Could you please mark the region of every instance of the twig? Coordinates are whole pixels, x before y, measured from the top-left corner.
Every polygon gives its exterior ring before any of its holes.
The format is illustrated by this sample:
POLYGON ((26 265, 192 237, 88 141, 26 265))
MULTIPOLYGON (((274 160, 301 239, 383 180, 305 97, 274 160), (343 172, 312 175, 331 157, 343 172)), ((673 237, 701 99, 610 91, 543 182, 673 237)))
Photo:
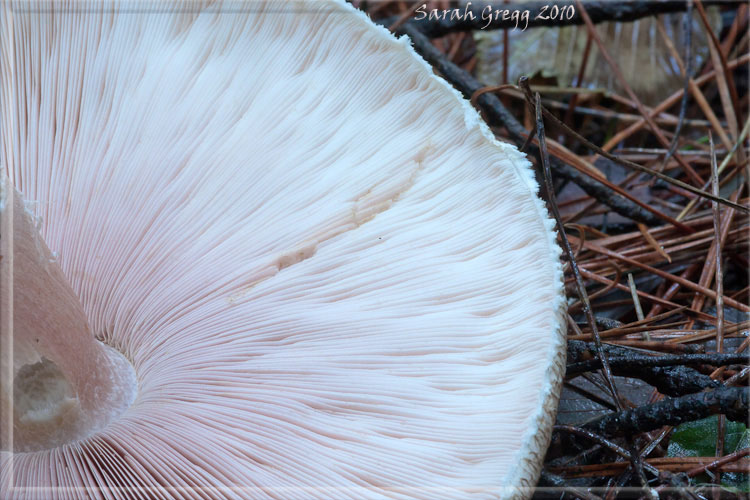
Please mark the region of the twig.
POLYGON ((668 343, 660 341, 652 341, 648 342, 640 340, 611 340, 605 343, 617 346, 628 347, 647 350, 653 352, 662 352, 670 354, 700 354, 705 352, 703 345, 691 344, 680 344, 668 343))
MULTIPOLYGON (((747 364, 750 360, 747 354, 725 353, 706 353, 702 354, 694 354, 659 356, 640 356, 634 355, 608 358, 609 363, 613 370, 620 368, 653 367, 660 367, 696 364, 706 364, 714 366, 725 366, 735 364, 747 364)), ((601 368, 601 362, 598 358, 585 361, 577 362, 567 366, 566 376, 572 376, 587 371, 595 370, 601 368)))
MULTIPOLYGON (((674 356, 652 357, 634 354, 631 350, 616 346, 605 344, 604 350, 609 359, 617 360, 611 367, 613 374, 642 380, 650 385, 654 386, 660 393, 671 396, 681 396, 719 387, 720 383, 710 377, 684 365, 685 363, 676 361, 689 359, 682 356, 674 356)), ((568 358, 571 363, 567 368, 567 376, 573 376, 597 368, 598 360, 593 359, 593 350, 591 345, 578 341, 569 341, 568 350, 568 358)), ((747 357, 732 358, 732 361, 747 362, 747 357)), ((704 361, 711 361, 718 362, 721 358, 703 358, 704 361)), ((691 358, 697 360, 701 358, 691 358)))
POLYGON ((654 238, 648 231, 648 227, 641 223, 638 223, 637 226, 644 238, 655 251, 665 259, 669 263, 673 262, 670 256, 654 238))
POLYGON ((593 402, 603 407, 612 411, 617 411, 617 410, 612 403, 594 393, 589 391, 584 388, 577 385, 571 382, 564 382, 564 387, 574 392, 583 396, 593 402))
MULTIPOLYGON (((625 326, 604 331, 599 333, 601 338, 609 338, 622 337, 630 334, 661 330, 659 331, 665 331, 672 327, 679 327, 684 325, 689 320, 685 319, 679 321, 663 324, 656 325, 642 324, 639 326, 630 326, 633 325, 637 325, 642 322, 631 323, 627 328, 625 326)), ((573 335, 569 336, 569 339, 574 340, 583 340, 589 338, 588 334, 581 333, 580 335, 573 335)))
POLYGON ((540 156, 546 192, 550 208, 556 221, 559 234, 572 271, 574 275, 580 299, 583 305, 583 309, 589 323, 601 363, 605 379, 616 406, 618 410, 622 408, 620 400, 603 348, 585 286, 568 239, 565 230, 557 205, 556 198, 552 182, 552 176, 546 146, 546 139, 539 93, 535 97, 535 111, 537 135, 539 142, 540 156))
MULTIPOLYGON (((646 119, 642 118, 640 120, 615 134, 602 147, 603 150, 608 151, 641 129, 646 123, 646 119)), ((674 105, 683 95, 682 88, 671 95, 651 111, 650 115, 652 118, 674 105)), ((733 61, 728 62, 729 69, 734 69, 746 63, 750 60, 750 54, 744 54, 733 61)), ((714 70, 694 80, 696 86, 702 85, 710 81, 716 74, 716 70, 714 70)))
MULTIPOLYGON (((680 290, 681 285, 678 283, 672 283, 662 296, 662 299, 669 300, 673 298, 676 293, 680 290)), ((687 267, 680 275, 681 278, 689 280, 691 275, 696 272, 699 267, 699 263, 696 262, 687 267)), ((651 318, 658 315, 662 308, 661 304, 656 303, 652 308, 647 315, 646 318, 651 318)))
MULTIPOLYGON (((636 285, 632 273, 628 273, 628 282, 631 293, 631 295, 635 309, 637 319, 641 322, 644 318, 644 316, 639 298, 637 292, 636 285)), ((649 341, 650 339, 648 331, 644 331, 643 336, 644 340, 649 341)))
POLYGON ((750 373, 750 367, 746 367, 725 381, 725 386, 736 386, 748 377, 748 373, 750 373))
MULTIPOLYGON (((720 209, 718 204, 714 201, 712 205, 713 221, 715 237, 715 271, 716 293, 715 303, 717 314, 717 333, 716 338, 717 352, 723 352, 724 329, 724 309, 723 304, 724 300, 723 283, 722 260, 721 223, 720 209)), ((712 189, 715 196, 719 192, 719 186, 718 173, 713 138, 709 131, 709 138, 711 157, 711 171, 712 189)))
POLYGON ((420 1, 415 1, 409 9, 402 13, 388 28, 390 31, 394 31, 397 28, 403 24, 408 21, 412 14, 418 9, 420 5, 420 1))
MULTIPOLYGON (((723 279, 722 266, 722 253, 721 230, 720 212, 718 203, 712 201, 712 210, 715 239, 715 268, 716 298, 715 302, 717 314, 717 322, 716 349, 718 353, 723 353, 724 335, 723 279)), ((709 139, 711 162, 711 174, 712 190, 714 195, 719 194, 719 187, 718 172, 713 137, 709 130, 709 139)), ((717 422, 716 455, 718 457, 722 456, 724 452, 724 433, 725 423, 723 415, 719 415, 717 422)), ((715 484, 721 484, 721 474, 719 471, 714 479, 715 484)), ((698 0, 698 4, 700 7, 700 0, 698 0)), ((717 373, 720 377, 721 372, 717 373)))
MULTIPOLYGON (((750 117, 746 122, 740 135, 740 136, 722 162, 719 166, 717 171, 720 175, 729 163, 732 157, 746 139, 750 131, 750 117)), ((696 199, 690 201, 683 211, 676 217, 679 221, 686 216, 692 209, 698 200, 696 199)), ((704 190, 710 186, 708 181, 703 187, 704 190)))
POLYGON ((584 437, 600 445, 609 449, 624 458, 629 460, 629 452, 615 443, 586 429, 568 425, 553 425, 553 432, 564 432, 573 434, 584 437))
MULTIPOLYGON (((586 11, 581 0, 576 0, 576 4, 586 24, 588 30, 593 40, 597 45, 602 56, 606 60, 612 71, 630 98, 635 104, 639 112, 646 121, 656 137, 663 147, 669 148, 669 143, 659 127, 650 116, 649 112, 643 105, 628 83, 617 64, 608 52, 598 33, 586 11)), ((674 158, 685 170, 686 174, 698 185, 702 185, 704 181, 686 161, 679 155, 674 154, 674 158)))
MULTIPOLYGON (((675 472, 686 472, 697 469, 702 469, 697 475, 704 473, 706 469, 712 469, 721 468, 728 472, 745 473, 749 464, 747 461, 742 461, 738 464, 731 463, 740 461, 744 456, 738 458, 734 454, 723 458, 727 461, 711 461, 711 457, 668 457, 648 458, 646 462, 662 470, 667 470, 675 472), (693 466, 697 464, 705 463, 705 465, 693 466)), ((629 465, 624 462, 611 462, 592 465, 575 465, 563 467, 549 467, 548 472, 563 475, 566 479, 585 477, 592 477, 612 475, 620 473, 629 465)), ((656 487, 657 493, 666 490, 669 486, 656 487)))
MULTIPOLYGON (((586 278, 608 285, 612 284, 619 289, 629 292, 629 288, 621 283, 617 283, 595 273, 582 268, 579 269, 586 278)), ((664 306, 675 308, 681 307, 680 305, 653 295, 641 291, 637 291, 639 296, 657 304, 664 306)), ((705 313, 688 308, 686 308, 685 312, 704 319, 710 319, 711 317, 705 313)))
POLYGON ((542 470, 540 477, 540 484, 543 487, 535 489, 538 491, 543 492, 550 488, 556 497, 562 495, 577 500, 602 500, 600 497, 582 488, 578 488, 567 485, 565 480, 558 476, 542 470))
MULTIPOLYGON (((591 51, 592 41, 590 35, 587 35, 587 39, 581 59, 581 61, 576 79, 574 83, 576 88, 581 87, 591 51)), ((563 119, 566 124, 572 125, 573 121, 573 113, 577 110, 579 94, 574 92, 569 101, 566 112, 563 119)))
MULTIPOLYGON (((728 71, 726 58, 724 57, 721 45, 712 29, 701 0, 696 0, 696 7, 704 27, 709 40, 709 47, 713 64, 717 68, 716 79, 720 97, 730 132, 735 139, 738 137, 739 127, 736 113, 740 110, 738 95, 730 72, 728 71)), ((744 161, 744 154, 739 158, 744 161)))
MULTIPOLYGON (((555 425, 552 431, 562 431, 578 435, 586 438, 611 450, 626 459, 630 460, 632 455, 632 454, 623 448, 609 440, 590 431, 577 427, 565 425, 555 425)), ((659 476, 659 470, 649 464, 642 465, 650 472, 656 476, 659 476)))
POLYGON ((730 420, 740 422, 746 422, 750 392, 747 388, 731 387, 723 387, 714 390, 675 398, 668 398, 658 402, 606 415, 583 425, 584 428, 607 437, 621 436, 654 430, 666 425, 678 425, 685 422, 698 420, 716 414, 724 414, 730 420))
POLYGON ((700 466, 690 470, 687 473, 688 477, 694 477, 704 473, 708 470, 718 468, 730 463, 735 462, 750 454, 750 448, 745 448, 722 458, 705 465, 700 466))
MULTIPOLYGON (((557 125, 561 127, 568 133, 580 141, 586 146, 608 159, 619 164, 639 171, 651 175, 699 196, 716 201, 746 213, 750 213, 750 208, 738 204, 704 191, 691 185, 649 168, 621 158, 612 154, 597 146, 570 128, 552 113, 543 108, 544 115, 549 118, 557 125)), ((530 99, 530 91, 527 80, 522 79, 519 83, 519 85, 527 95, 527 100, 530 99)))
POLYGON ((680 134, 685 116, 688 98, 688 92, 693 71, 692 66, 692 22, 693 0, 686 0, 686 12, 683 19, 683 30, 685 42, 685 75, 683 89, 683 95, 681 100, 678 118, 678 122, 674 132, 674 136, 669 148, 662 162, 662 170, 664 169, 677 148, 679 141, 680 134))
MULTIPOLYGON (((674 339, 667 340, 668 343, 687 342, 692 342, 711 339, 716 337, 717 332, 716 329, 702 331, 693 335, 689 335, 674 339)), ((731 327, 725 327, 724 332, 725 337, 730 334, 734 334, 743 330, 750 328, 750 321, 746 321, 737 324, 731 327)), ((738 348, 738 352, 742 352, 738 348)))
MULTIPOLYGON (((697 476, 704 473, 710 469, 728 468, 725 466, 741 460, 750 453, 750 448, 744 448, 744 449, 725 456, 720 459, 711 461, 685 471, 688 478, 697 476)), ((697 461, 704 461, 706 458, 692 457, 682 457, 686 462, 697 461)), ((746 472, 748 464, 742 464, 737 469, 738 472, 746 472)), ((656 488, 657 493, 658 492, 664 491, 668 486, 663 485, 656 488)))
MULTIPOLYGON (((684 287, 689 289, 706 295, 712 299, 716 300, 716 292, 707 288, 669 273, 620 254, 591 242, 587 242, 583 245, 588 249, 634 266, 653 274, 680 284, 684 287)), ((750 307, 735 300, 728 297, 724 297, 724 302, 728 305, 744 312, 750 312, 750 307)))

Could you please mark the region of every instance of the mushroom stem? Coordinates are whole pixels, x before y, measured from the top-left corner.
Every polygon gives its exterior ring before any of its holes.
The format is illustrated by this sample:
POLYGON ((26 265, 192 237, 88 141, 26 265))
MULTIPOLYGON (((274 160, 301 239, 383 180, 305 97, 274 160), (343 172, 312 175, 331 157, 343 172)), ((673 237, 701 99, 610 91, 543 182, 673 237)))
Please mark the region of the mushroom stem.
POLYGON ((0 181, 0 277, 3 295, 0 317, 2 321, 2 406, 2 448, 20 451, 53 447, 82 437, 101 427, 132 403, 135 389, 135 378, 132 367, 123 356, 95 339, 81 304, 56 260, 35 227, 35 218, 27 209, 21 196, 3 175, 0 181))

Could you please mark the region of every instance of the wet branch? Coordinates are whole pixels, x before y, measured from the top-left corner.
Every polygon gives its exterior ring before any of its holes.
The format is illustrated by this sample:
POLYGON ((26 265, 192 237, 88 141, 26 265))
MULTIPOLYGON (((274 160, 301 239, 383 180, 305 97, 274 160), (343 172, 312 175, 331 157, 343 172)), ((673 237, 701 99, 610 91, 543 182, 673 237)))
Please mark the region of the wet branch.
MULTIPOLYGON (((681 396, 719 387, 721 383, 694 369, 683 365, 692 364, 706 364, 716 366, 723 366, 731 364, 746 364, 749 357, 745 354, 688 354, 672 356, 644 356, 625 348, 604 344, 603 349, 607 357, 614 375, 639 379, 656 388, 660 393, 671 396, 681 396)), ((567 373, 568 377, 599 369, 601 365, 594 344, 571 340, 568 344, 568 362, 567 373)))
MULTIPOLYGON (((750 357, 747 353, 708 353, 656 356, 642 355, 632 350, 615 346, 607 345, 605 351, 612 366, 625 368, 630 367, 636 368, 643 367, 665 367, 683 365, 706 364, 714 366, 725 366, 733 364, 748 364, 750 357)), ((568 360, 567 375, 570 376, 589 371, 601 369, 601 361, 595 358, 596 353, 593 345, 579 341, 570 340, 568 350, 568 360)))
POLYGON ((715 414, 723 414, 730 420, 738 422, 745 422, 748 414, 748 401, 750 397, 750 389, 743 387, 722 387, 715 390, 674 398, 668 398, 658 402, 606 415, 585 424, 581 427, 606 437, 613 437, 645 432, 657 429, 667 425, 675 426, 685 422, 693 421, 705 418, 715 414))

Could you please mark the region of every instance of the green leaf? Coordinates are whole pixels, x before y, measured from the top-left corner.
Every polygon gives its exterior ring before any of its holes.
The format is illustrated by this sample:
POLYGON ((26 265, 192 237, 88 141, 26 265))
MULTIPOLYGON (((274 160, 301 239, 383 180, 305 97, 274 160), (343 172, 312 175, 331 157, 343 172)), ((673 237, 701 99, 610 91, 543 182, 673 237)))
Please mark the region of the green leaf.
MULTIPOLYGON (((667 452, 668 456, 673 457, 698 456, 715 456, 718 416, 713 416, 705 419, 683 424, 677 427, 673 433, 667 452)), ((736 422, 726 421, 724 437, 724 454, 729 454, 750 446, 750 432, 744 424, 736 422)), ((722 476, 722 485, 734 490, 745 492, 750 492, 749 474, 725 473, 722 476)), ((704 476, 695 479, 700 482, 707 482, 708 478, 704 476)))

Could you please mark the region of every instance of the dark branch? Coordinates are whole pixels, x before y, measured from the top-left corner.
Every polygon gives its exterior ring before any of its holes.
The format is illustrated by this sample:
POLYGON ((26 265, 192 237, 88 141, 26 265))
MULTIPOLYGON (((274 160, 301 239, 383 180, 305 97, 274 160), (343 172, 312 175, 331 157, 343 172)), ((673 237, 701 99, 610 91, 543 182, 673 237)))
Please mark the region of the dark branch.
MULTIPOLYGON (((605 344, 603 350, 612 364, 611 368, 614 375, 639 379, 656 388, 660 393, 671 396, 681 396, 719 387, 721 383, 694 369, 686 366, 648 366, 660 364, 660 360, 681 358, 685 356, 671 356, 651 357, 636 355, 633 350, 611 345, 605 344)), ((568 376, 588 371, 581 369, 585 367, 595 369, 600 362, 597 358, 597 352, 593 344, 580 341, 571 340, 568 344, 568 376)), ((714 354, 709 354, 711 361, 717 361, 714 354)), ((741 357, 741 362, 747 362, 747 356, 741 357)), ((671 362, 661 361, 667 365, 671 362)))
POLYGON ((721 386, 721 383, 694 369, 685 366, 663 367, 635 367, 620 366, 612 369, 615 375, 639 379, 656 388, 660 393, 670 396, 680 396, 697 393, 706 389, 713 389, 721 386))
MULTIPOLYGON (((714 366, 725 366, 735 364, 747 364, 749 360, 748 355, 733 353, 709 353, 705 354, 670 355, 666 356, 641 356, 633 355, 607 358, 613 368, 633 368, 666 367, 685 365, 706 364, 714 366)), ((576 375, 585 372, 601 369, 601 360, 597 359, 588 360, 568 365, 567 370, 567 376, 576 375)))
POLYGON ((584 428, 606 437, 622 436, 654 430, 667 425, 675 426, 685 422, 698 420, 716 414, 723 414, 730 420, 738 422, 746 422, 748 412, 748 400, 750 396, 750 389, 742 387, 724 387, 711 391, 674 398, 665 399, 659 402, 606 415, 581 426, 584 428))

